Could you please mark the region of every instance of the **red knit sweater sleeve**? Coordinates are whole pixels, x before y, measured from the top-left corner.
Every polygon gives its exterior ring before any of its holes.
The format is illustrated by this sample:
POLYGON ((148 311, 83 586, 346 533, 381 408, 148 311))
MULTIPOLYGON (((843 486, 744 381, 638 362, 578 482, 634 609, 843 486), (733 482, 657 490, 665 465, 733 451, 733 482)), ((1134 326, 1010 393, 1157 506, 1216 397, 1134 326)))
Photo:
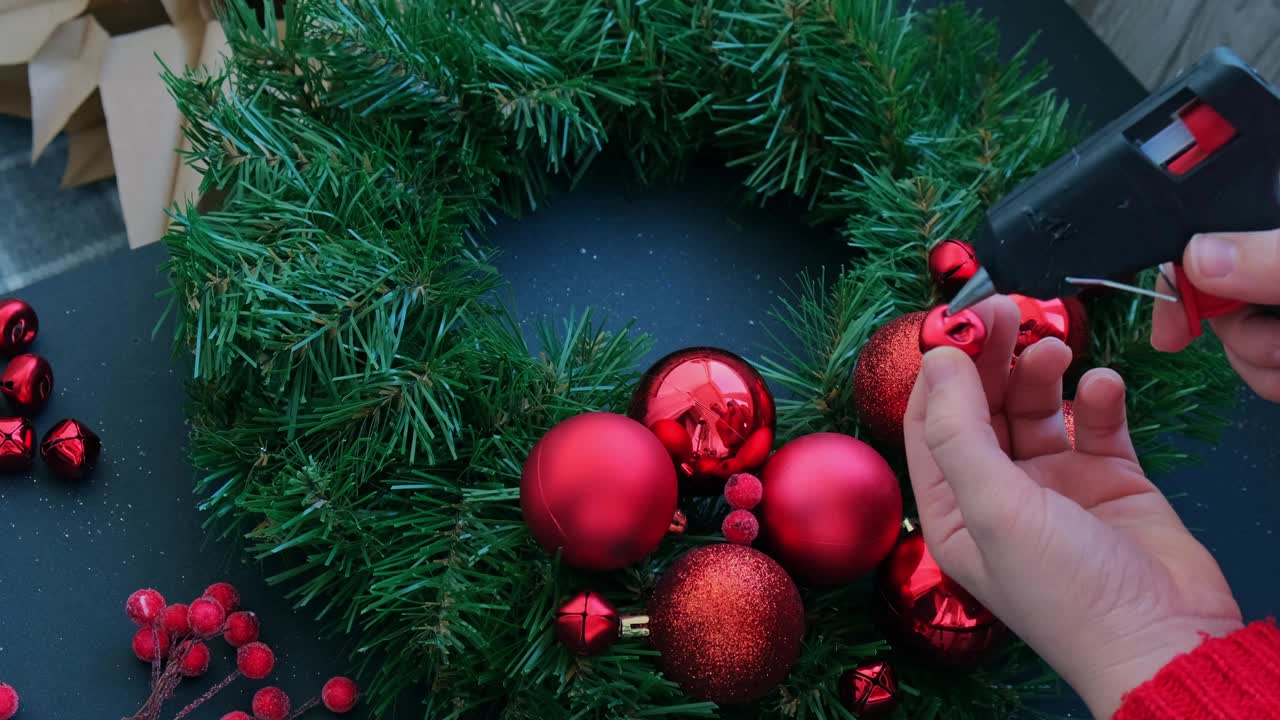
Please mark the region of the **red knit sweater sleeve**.
POLYGON ((1193 651, 1175 658, 1153 678, 1126 695, 1113 720, 1273 720, 1280 717, 1280 632, 1273 622, 1257 622, 1224 638, 1209 638, 1193 651))

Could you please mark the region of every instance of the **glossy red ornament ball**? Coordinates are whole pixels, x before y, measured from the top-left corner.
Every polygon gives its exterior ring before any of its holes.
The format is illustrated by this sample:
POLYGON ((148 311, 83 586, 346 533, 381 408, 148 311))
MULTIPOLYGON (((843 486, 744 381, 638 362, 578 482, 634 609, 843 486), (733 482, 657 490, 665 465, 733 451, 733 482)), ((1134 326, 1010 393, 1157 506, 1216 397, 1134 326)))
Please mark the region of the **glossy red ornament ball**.
POLYGON ((160 658, 168 655, 170 648, 170 638, 165 631, 157 627, 144 627, 138 629, 135 633, 132 640, 132 648, 136 657, 143 662, 153 662, 158 642, 160 658))
POLYGON ((39 328, 38 318, 33 308, 24 301, 14 298, 0 300, 0 355, 11 356, 25 351, 35 339, 39 328))
POLYGON ((1075 362, 1083 360, 1088 352, 1090 341, 1087 314, 1082 302, 1074 297, 1064 299, 1042 300, 1020 295, 1010 295, 1020 311, 1020 323, 1014 353, 1016 357, 1033 344, 1048 337, 1054 337, 1065 343, 1072 351, 1075 362))
POLYGON ((949 308, 944 305, 930 310, 922 321, 919 340, 921 354, 939 347, 950 346, 961 350, 971 357, 976 357, 982 349, 987 337, 985 322, 974 312, 967 309, 955 314, 949 314, 949 308))
POLYGON ((975 251, 969 243, 956 239, 948 239, 937 244, 929 251, 928 264, 930 275, 935 285, 939 287, 946 298, 952 296, 969 280, 976 274, 980 267, 975 251))
POLYGON ((913 649, 927 658, 947 666, 966 667, 974 665, 1000 644, 1007 635, 1005 628, 993 615, 957 583, 943 573, 925 545, 923 536, 917 529, 903 537, 881 566, 876 579, 876 614, 891 642, 913 649))
POLYGON ((148 626, 154 623, 159 619, 166 608, 166 603, 161 593, 153 589, 141 589, 131 593, 126 602, 126 612, 129 618, 136 624, 140 626, 148 626))
POLYGON ((53 373, 50 365, 43 357, 32 354, 21 354, 11 359, 0 376, 0 393, 4 396, 14 413, 30 417, 42 410, 47 403, 53 389, 53 373))
POLYGON ((184 677, 198 677, 203 675, 207 672, 210 662, 210 650, 204 642, 197 642, 189 647, 186 654, 181 660, 180 671, 184 677))
POLYGON ((321 701, 329 711, 340 714, 346 713, 352 710, 358 702, 359 692, 357 684, 349 678, 342 676, 336 676, 326 681, 321 692, 321 701))
POLYGON ((260 633, 260 625, 255 613, 248 611, 239 611, 231 614, 227 618, 223 632, 223 638, 230 646, 238 648, 258 640, 260 633))
POLYGON ((95 433, 77 420, 65 419, 58 422, 46 433, 40 448, 41 457, 53 472, 64 479, 75 480, 83 478, 94 468, 101 450, 101 441, 95 433))
POLYGON ((238 591, 235 587, 228 583, 224 582, 219 582, 211 585, 205 589, 203 596, 211 598, 218 602, 228 614, 233 613, 239 609, 240 599, 238 591))
POLYGON ((743 509, 735 509, 728 514, 722 522, 721 531, 727 542, 740 545, 749 545, 753 543, 759 534, 759 523, 757 518, 751 511, 743 509))
POLYGON ((621 619, 614 607, 599 592, 583 591, 576 594, 559 608, 556 614, 554 629, 557 639, 573 654, 581 656, 597 655, 608 649, 619 636, 621 628, 621 619))
POLYGON ((24 471, 30 469, 35 451, 35 436, 34 427, 28 419, 21 417, 0 418, 0 472, 24 471))
POLYGON ((804 609, 795 583, 772 558, 747 546, 718 544, 696 548, 677 559, 659 580, 648 603, 652 644, 661 652, 659 662, 663 672, 693 698, 726 704, 747 702, 765 695, 786 676, 798 655, 804 630, 804 609))
POLYGON ((523 516, 534 538, 550 553, 562 548, 566 564, 582 569, 603 570, 622 568, 643 558, 657 547, 675 515, 678 489, 674 468, 664 446, 643 425, 622 415, 599 412, 571 417, 552 428, 533 448, 522 472, 520 499, 523 516))
POLYGON ((266 644, 259 642, 252 642, 237 649, 237 669, 241 674, 250 679, 259 680, 263 679, 269 675, 274 667, 275 660, 273 651, 266 644))
POLYGON ((188 624, 192 632, 198 637, 206 637, 219 633, 226 618, 225 611, 220 603, 209 597, 203 597, 192 602, 188 608, 188 624))
POLYGON ((0 720, 11 720, 16 714, 19 708, 19 697, 15 689, 11 686, 4 683, 0 683, 0 720))
POLYGON ((278 687, 268 686, 258 690, 254 695, 251 704, 255 720, 288 720, 291 708, 291 703, 287 694, 278 687))
POLYGON ((902 521, 902 495, 896 476, 884 458, 869 445, 850 436, 834 433, 816 433, 795 439, 784 446, 770 459, 761 476, 765 492, 759 511, 762 532, 771 554, 796 577, 815 584, 830 585, 849 582, 872 571, 894 546, 902 521))
POLYGON ((725 486, 724 495, 730 506, 736 509, 750 510, 757 506, 763 497, 763 485, 755 475, 747 473, 739 473, 730 477, 725 486))
POLYGON ((898 687, 893 669, 886 660, 875 660, 860 665, 842 675, 839 681, 838 691, 844 707, 861 719, 884 717, 893 711, 898 703, 899 697, 898 687))
POLYGON ((747 361, 730 352, 711 347, 694 347, 676 351, 657 361, 645 374, 635 390, 628 414, 651 429, 667 448, 678 468, 682 491, 701 495, 716 495, 722 492, 726 480, 735 473, 755 471, 767 458, 773 444, 776 422, 775 401, 764 379, 747 361))
POLYGON ((242 711, 233 711, 222 716, 221 720, 254 720, 250 715, 242 711))
POLYGON ((166 607, 161 616, 161 625, 169 634, 171 638, 179 638, 189 634, 188 605, 180 603, 176 603, 166 607))
POLYGON ((863 425, 878 442, 890 447, 900 448, 904 445, 903 426, 908 401, 921 367, 920 332, 926 313, 918 312, 898 317, 877 330, 865 343, 859 355, 852 378, 854 406, 863 425))

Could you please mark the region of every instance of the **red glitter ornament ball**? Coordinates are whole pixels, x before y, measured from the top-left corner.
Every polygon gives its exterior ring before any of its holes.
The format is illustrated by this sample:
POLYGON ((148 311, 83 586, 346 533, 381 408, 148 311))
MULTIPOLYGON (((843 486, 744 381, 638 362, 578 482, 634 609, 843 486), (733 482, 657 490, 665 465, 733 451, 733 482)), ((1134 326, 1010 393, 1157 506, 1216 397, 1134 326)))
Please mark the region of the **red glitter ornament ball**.
POLYGON ((858 666, 842 675, 839 681, 838 691, 844 707, 861 719, 877 718, 890 714, 898 702, 898 687, 892 667, 885 660, 876 660, 858 666))
POLYGON ((927 658, 948 666, 965 667, 974 665, 1000 644, 1007 634, 1003 625, 984 607, 957 583, 943 573, 926 547, 922 534, 917 529, 905 536, 883 562, 876 579, 877 597, 876 614, 885 632, 894 643, 913 649, 927 658))
POLYGON ((535 444, 523 469, 520 492, 521 510, 532 535, 549 553, 563 547, 563 560, 572 567, 593 570, 617 569, 635 563, 655 549, 670 526, 676 510, 678 487, 671 460, 662 444, 643 425, 622 415, 599 412, 572 417, 555 426, 535 444))
POLYGON ((94 468, 101 450, 101 442, 97 435, 86 426, 74 419, 65 419, 58 422, 47 432, 40 446, 41 457, 53 472, 64 479, 75 480, 83 478, 94 468))
POLYGON ((353 709, 358 702, 359 690, 357 684, 349 678, 342 676, 336 676, 326 681, 321 692, 321 701, 329 711, 339 714, 347 713, 353 709))
POLYGON ((647 604, 652 644, 662 653, 659 662, 665 675, 679 684, 690 697, 725 704, 747 702, 765 695, 786 676, 798 655, 804 630, 804 609, 795 583, 775 561, 755 549, 740 545, 719 544, 700 547, 683 555, 662 575, 647 604))
POLYGON ((904 444, 903 427, 907 404, 922 362, 920 347, 920 332, 926 313, 918 312, 898 317, 877 330, 866 342, 859 355, 852 377, 855 409, 862 423, 877 441, 889 447, 901 448, 904 444))
POLYGON ((764 495, 760 508, 761 527, 772 555, 796 576, 816 584, 830 585, 849 582, 873 570, 894 546, 902 520, 902 496, 898 481, 885 459, 866 443, 839 433, 816 433, 795 439, 779 449, 763 470, 764 495))
POLYGON ((621 628, 621 619, 614 607, 602 596, 596 592, 584 591, 576 594, 558 609, 556 615, 554 629, 556 637, 570 652, 580 656, 589 656, 601 653, 608 649, 619 636, 621 628))
POLYGON ((166 603, 161 593, 153 589, 141 589, 131 593, 126 602, 126 613, 135 624, 146 627, 154 623, 159 619, 166 608, 166 603))
POLYGON ((749 545, 753 543, 759 534, 759 523, 757 518, 751 511, 743 509, 736 509, 729 513, 722 522, 721 531, 727 542, 740 545, 749 545))
POLYGON ((22 417, 11 417, 9 418, 0 418, 0 472, 24 471, 31 468, 35 450, 35 431, 30 421, 22 417))
POLYGON ((198 677, 204 675, 208 670, 211 656, 208 646, 202 642, 198 642, 188 648, 186 655, 182 657, 180 668, 181 673, 186 677, 198 677))
POLYGON ((8 402, 11 409, 17 414, 30 417, 36 414, 44 408, 51 394, 53 385, 53 374, 50 365, 43 357, 32 354, 21 354, 11 359, 0 377, 0 392, 8 402))
POLYGON ((775 402, 764 379, 747 361, 730 352, 711 347, 694 347, 676 351, 659 360, 645 373, 633 396, 628 414, 651 429, 668 449, 679 470, 682 490, 698 495, 714 495, 722 492, 725 480, 735 473, 755 471, 766 460, 773 444, 776 422, 775 402))
POLYGON ((187 635, 190 631, 188 617, 188 605, 180 603, 167 606, 161 616, 161 625, 169 634, 171 638, 179 638, 187 635))
POLYGON ((282 689, 272 686, 268 686, 258 690, 254 695, 251 704, 255 720, 288 720, 291 708, 291 703, 289 697, 282 689))
POLYGON ((143 662, 151 662, 155 657, 156 648, 158 642, 160 657, 166 657, 170 649, 170 639, 167 633, 160 628, 144 627, 138 629, 132 639, 132 648, 136 657, 143 662))
POLYGON ((10 720, 16 715, 19 708, 19 697, 15 689, 9 685, 4 683, 0 683, 0 720, 10 720))
POLYGON ((1090 341, 1087 314, 1082 302, 1077 298, 1042 300, 1020 295, 1010 295, 1019 309, 1020 323, 1014 353, 1016 357, 1033 344, 1048 337, 1055 337, 1065 343, 1072 351, 1075 362, 1083 360, 1088 352, 1090 341))
POLYGON ((260 633, 260 625, 255 613, 248 611, 239 611, 231 614, 227 618, 223 632, 223 638, 230 646, 238 648, 258 640, 260 633))
POLYGON ((237 649, 237 670, 246 677, 256 680, 261 680, 268 676, 274 667, 274 654, 270 647, 260 642, 252 642, 237 649))
POLYGON ((250 715, 242 711, 233 711, 222 716, 221 720, 254 720, 250 715))
POLYGON ((1075 423, 1073 402, 1070 400, 1063 400, 1063 406, 1064 420, 1067 434, 1073 449, 1076 445, 1075 423))
POLYGON ((975 251, 968 243, 957 239, 948 239, 937 244, 929 252, 928 263, 930 275, 935 285, 939 287, 945 297, 951 297, 970 279, 976 274, 980 267, 975 251))
POLYGON ((961 350, 971 357, 976 357, 982 349, 987 337, 986 325, 977 314, 969 309, 951 315, 946 305, 936 307, 928 312, 922 322, 919 340, 919 346, 922 354, 938 347, 950 346, 961 350))
POLYGON ((223 582, 219 582, 211 585, 205 589, 203 596, 211 598, 218 602, 228 614, 233 613, 239 609, 240 597, 237 589, 229 583, 223 582))
POLYGON ((226 614, 221 604, 209 597, 203 597, 192 602, 188 608, 188 624, 192 632, 198 637, 208 637, 221 631, 223 624, 226 619, 226 614))
POLYGON ((33 308, 24 301, 14 298, 0 300, 0 355, 11 356, 25 351, 35 339, 38 332, 38 318, 33 308))
POLYGON ((736 509, 751 510, 761 501, 763 494, 763 487, 761 481, 754 475, 747 473, 739 473, 731 476, 725 486, 724 493, 726 499, 730 506, 736 509))

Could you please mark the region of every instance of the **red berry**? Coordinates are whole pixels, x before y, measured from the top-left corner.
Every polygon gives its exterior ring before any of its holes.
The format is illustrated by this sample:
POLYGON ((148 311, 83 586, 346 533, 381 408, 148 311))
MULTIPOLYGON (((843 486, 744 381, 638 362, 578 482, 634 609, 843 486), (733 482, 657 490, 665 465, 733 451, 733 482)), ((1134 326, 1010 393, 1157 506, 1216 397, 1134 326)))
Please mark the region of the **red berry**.
POLYGON ((188 605, 180 603, 176 603, 165 608, 160 620, 162 628, 168 632, 171 638, 180 638, 191 632, 188 624, 188 605))
POLYGON ((9 685, 4 683, 0 683, 0 720, 11 720, 16 714, 19 708, 19 697, 15 690, 9 685))
POLYGON ((139 626, 148 626, 159 618, 165 609, 165 600, 159 592, 153 589, 140 589, 130 595, 126 604, 126 611, 131 620, 139 626))
POLYGON ((743 545, 750 545, 756 538, 759 532, 759 524, 757 518, 748 510, 739 509, 731 512, 726 516, 722 524, 722 533, 728 542, 743 545))
POLYGON ((359 693, 357 684, 349 678, 341 676, 335 676, 327 681, 322 688, 321 697, 324 706, 332 712, 342 714, 350 711, 356 705, 359 693))
POLYGON ((170 639, 168 635, 163 629, 146 627, 138 629, 132 640, 132 649, 138 659, 144 662, 152 662, 155 657, 155 641, 159 641, 160 658, 167 656, 170 648, 170 639))
POLYGON ((242 711, 233 711, 222 716, 221 720, 253 720, 253 718, 248 714, 242 711))
POLYGON ((253 642, 239 648, 237 652, 237 668, 241 674, 251 679, 258 680, 266 678, 273 669, 275 660, 273 651, 266 644, 259 642, 253 642))
POLYGON ((278 687, 270 686, 259 689, 252 698, 252 709, 255 720, 286 720, 290 714, 291 702, 286 693, 278 687))
POLYGON ((239 609, 240 597, 238 592, 235 587, 228 583, 224 582, 218 582, 206 588, 203 595, 214 599, 221 605, 226 613, 232 613, 239 609))
POLYGON ((223 637, 228 644, 237 648, 258 640, 260 632, 259 622, 254 613, 250 611, 240 611, 232 614, 228 617, 225 626, 223 637))
POLYGON ((226 618, 226 613, 221 604, 212 598, 204 597, 192 602, 188 608, 188 624, 193 633, 198 637, 206 637, 214 635, 220 631, 226 618))
POLYGON ((210 662, 210 650, 204 642, 198 642, 189 648, 186 655, 182 659, 180 669, 182 674, 187 677, 198 677, 203 675, 207 672, 210 662))
POLYGON ((762 500, 763 488, 761 481, 755 476, 749 473, 737 473, 729 477, 725 487, 724 494, 730 506, 736 509, 751 510, 762 500))

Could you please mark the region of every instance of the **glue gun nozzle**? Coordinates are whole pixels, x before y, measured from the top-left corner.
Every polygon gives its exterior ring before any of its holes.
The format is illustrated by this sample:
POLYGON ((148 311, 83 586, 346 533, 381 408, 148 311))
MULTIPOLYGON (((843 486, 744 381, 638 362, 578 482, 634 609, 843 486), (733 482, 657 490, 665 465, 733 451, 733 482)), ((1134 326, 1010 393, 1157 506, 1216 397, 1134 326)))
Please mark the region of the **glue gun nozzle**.
POLYGON ((962 311, 996 294, 996 289, 989 275, 985 269, 979 269, 977 273, 962 287, 949 304, 946 312, 948 316, 962 311))

